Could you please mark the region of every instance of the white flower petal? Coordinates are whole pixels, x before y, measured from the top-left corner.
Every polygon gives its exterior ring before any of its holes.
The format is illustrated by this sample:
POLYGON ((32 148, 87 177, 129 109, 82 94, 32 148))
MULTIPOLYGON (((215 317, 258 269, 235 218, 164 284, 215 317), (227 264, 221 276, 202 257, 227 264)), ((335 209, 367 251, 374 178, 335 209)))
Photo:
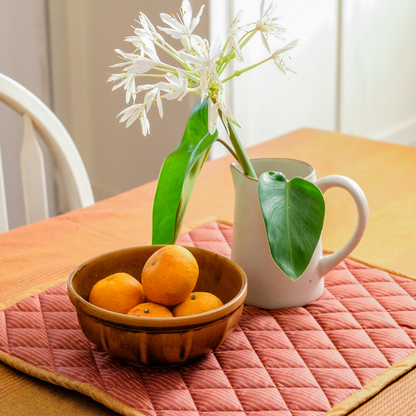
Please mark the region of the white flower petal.
POLYGON ((145 31, 149 33, 150 34, 154 32, 156 32, 155 28, 151 22, 146 15, 142 12, 140 12, 139 21, 140 25, 141 24, 145 31))
POLYGON ((122 63, 118 63, 110 66, 108 67, 121 67, 126 65, 126 63, 124 62, 120 62, 122 63))
POLYGON ((167 23, 171 28, 172 29, 159 27, 158 25, 158 29, 166 33, 176 39, 180 39, 181 36, 188 36, 189 34, 181 23, 177 21, 174 17, 164 13, 161 13, 160 16, 163 22, 167 23))
POLYGON ((162 101, 160 95, 160 91, 159 89, 157 96, 157 105, 160 117, 161 118, 163 118, 163 108, 162 101))
POLYGON ((220 89, 222 92, 224 89, 224 88, 219 76, 215 71, 212 71, 211 74, 217 82, 220 89))
POLYGON ((280 71, 285 75, 286 75, 286 71, 279 63, 275 62, 275 64, 280 71))
POLYGON ((199 24, 200 18, 204 9, 205 5, 202 5, 202 6, 198 14, 192 21, 190 28, 191 32, 195 29, 195 27, 199 24))
POLYGON ((182 36, 180 39, 181 42, 185 49, 188 53, 192 51, 191 50, 190 41, 188 36, 182 36))
POLYGON ((157 94, 158 90, 158 88, 155 88, 146 93, 146 94, 144 98, 144 103, 146 106, 146 110, 148 113, 150 109, 157 94))
POLYGON ((214 134, 217 127, 218 109, 218 105, 213 103, 211 99, 209 99, 208 121, 208 126, 210 134, 214 134))
POLYGON ((278 56, 284 52, 285 52, 294 48, 297 44, 299 40, 294 40, 296 41, 293 41, 289 44, 282 48, 274 52, 272 56, 274 60, 277 56, 278 56))
POLYGON ((181 14, 183 19, 184 25, 190 28, 190 26, 192 18, 192 7, 189 1, 190 0, 183 0, 181 8, 181 14))
POLYGON ((270 48, 268 43, 267 38, 265 33, 261 32, 261 35, 263 44, 269 53, 271 53, 270 48))
POLYGON ((113 87, 111 91, 114 91, 119 88, 125 84, 126 80, 122 80, 119 84, 117 84, 114 86, 113 87))
POLYGON ((149 132, 150 135, 150 124, 147 117, 146 113, 147 112, 143 109, 139 117, 142 129, 142 133, 145 137, 149 132))
POLYGON ((269 16, 273 13, 277 6, 278 5, 275 5, 273 0, 272 0, 269 6, 265 12, 263 12, 262 18, 268 17, 269 16))
POLYGON ((158 27, 158 29, 163 31, 167 34, 171 36, 172 38, 176 39, 180 39, 182 35, 182 32, 177 30, 166 28, 158 27))
MULTIPOLYGON (((190 55, 190 54, 183 51, 180 51, 179 53, 181 58, 185 61, 189 63, 190 63, 202 66, 201 67, 201 69, 205 66, 201 65, 203 64, 203 60, 197 56, 190 55)), ((194 70, 200 70, 198 69, 194 68, 196 69, 194 70)))
POLYGON ((209 84, 207 81, 207 73, 206 69, 202 69, 200 75, 200 80, 201 98, 201 104, 206 97, 208 89, 209 84))
POLYGON ((260 10, 260 16, 263 17, 264 15, 264 8, 265 0, 263 0, 261 1, 260 10))

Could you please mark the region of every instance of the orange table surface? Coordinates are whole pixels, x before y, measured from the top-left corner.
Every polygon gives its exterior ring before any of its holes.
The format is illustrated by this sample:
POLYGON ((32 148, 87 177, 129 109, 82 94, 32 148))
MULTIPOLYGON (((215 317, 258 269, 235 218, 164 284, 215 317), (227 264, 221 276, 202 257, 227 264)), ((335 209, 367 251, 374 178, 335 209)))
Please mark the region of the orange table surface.
MULTIPOLYGON (((267 157, 287 157, 304 160, 315 166, 318 178, 331 174, 338 174, 350 177, 361 186, 369 201, 370 217, 364 238, 353 253, 353 258, 411 277, 416 277, 416 148, 368 140, 336 133, 307 129, 302 129, 248 149, 250 158, 267 157)), ((120 248, 151 243, 151 209, 156 185, 155 181, 83 209, 0 234, 0 305, 1 309, 32 293, 65 280, 73 268, 93 256, 120 248)), ((30 411, 31 415, 68 415, 72 413, 87 415, 114 415, 114 412, 77 393, 39 381, 0 364, 0 414, 15 416, 30 411)), ((184 221, 184 230, 215 218, 232 224, 234 205, 234 193, 229 165, 233 158, 228 157, 206 163, 196 184, 184 221)), ((332 189, 325 194, 327 209, 323 237, 324 248, 332 251, 342 246, 353 232, 356 221, 356 211, 351 196, 339 189, 332 189)))

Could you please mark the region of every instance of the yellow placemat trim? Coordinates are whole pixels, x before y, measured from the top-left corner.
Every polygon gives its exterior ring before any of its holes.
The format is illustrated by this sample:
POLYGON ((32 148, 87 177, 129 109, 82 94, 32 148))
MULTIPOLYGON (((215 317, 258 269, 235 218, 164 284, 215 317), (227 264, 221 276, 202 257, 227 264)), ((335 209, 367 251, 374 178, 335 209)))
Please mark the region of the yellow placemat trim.
POLYGON ((366 385, 359 391, 353 394, 343 401, 335 406, 335 407, 325 414, 325 416, 343 416, 347 415, 364 403, 375 396, 388 385, 412 369, 416 366, 416 353, 413 354, 401 361, 395 364, 366 385))
POLYGON ((68 376, 61 375, 35 366, 20 359, 12 356, 4 352, 0 351, 0 360, 12 367, 20 371, 44 381, 72 390, 78 391, 80 393, 90 397, 94 400, 102 404, 112 410, 124 416, 149 416, 141 412, 137 411, 115 399, 105 393, 92 385, 75 380, 68 376))

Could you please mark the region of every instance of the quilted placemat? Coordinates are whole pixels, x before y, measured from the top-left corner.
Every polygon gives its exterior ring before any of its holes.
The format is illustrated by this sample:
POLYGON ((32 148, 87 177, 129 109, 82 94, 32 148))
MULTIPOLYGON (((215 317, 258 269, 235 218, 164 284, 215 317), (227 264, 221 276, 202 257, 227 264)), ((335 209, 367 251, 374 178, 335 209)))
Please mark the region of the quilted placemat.
MULTIPOLYGON (((158 369, 134 367, 112 358, 89 342, 78 326, 75 309, 67 297, 66 284, 62 284, 27 298, 0 312, 0 359, 17 369, 39 378, 85 394, 124 415, 169 416, 316 416, 326 414, 346 414, 351 408, 349 402, 362 403, 416 364, 416 315, 416 282, 347 259, 325 276, 325 292, 320 299, 304 307, 271 310, 267 311, 246 305, 239 326, 216 351, 187 365, 158 369)), ((207 248, 226 256, 230 255, 232 227, 213 221, 182 235, 178 244, 207 248)))

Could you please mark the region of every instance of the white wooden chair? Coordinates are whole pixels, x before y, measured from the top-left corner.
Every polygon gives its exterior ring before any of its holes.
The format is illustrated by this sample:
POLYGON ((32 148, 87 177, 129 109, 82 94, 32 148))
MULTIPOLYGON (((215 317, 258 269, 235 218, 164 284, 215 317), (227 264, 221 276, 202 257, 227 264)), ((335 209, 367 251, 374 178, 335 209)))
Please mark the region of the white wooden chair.
MULTIPOLYGON (((94 203, 93 193, 86 169, 78 151, 69 133, 53 112, 39 99, 27 89, 15 81, 0 73, 0 100, 22 115, 24 126, 24 135, 20 158, 26 219, 27 224, 35 222, 49 217, 43 154, 36 136, 35 130, 43 140, 50 152, 53 163, 54 176, 58 189, 58 194, 64 196, 68 210, 72 210, 86 207, 94 203)), ((1 155, 0 148, 0 233, 9 230, 1 155)))

